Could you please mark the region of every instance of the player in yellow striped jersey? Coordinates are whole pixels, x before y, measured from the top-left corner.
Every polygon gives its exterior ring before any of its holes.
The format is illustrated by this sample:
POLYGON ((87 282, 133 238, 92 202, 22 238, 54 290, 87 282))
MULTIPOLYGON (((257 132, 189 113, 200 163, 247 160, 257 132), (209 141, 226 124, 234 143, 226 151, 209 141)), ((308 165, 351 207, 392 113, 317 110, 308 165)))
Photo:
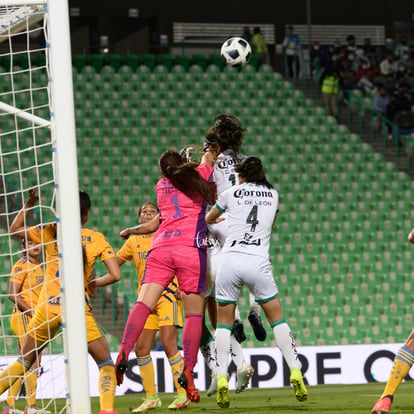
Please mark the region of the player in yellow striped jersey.
MULTIPOLYGON (((178 379, 183 369, 183 358, 178 350, 177 343, 178 328, 183 327, 182 310, 182 301, 177 299, 178 289, 178 283, 176 277, 163 292, 155 308, 149 316, 142 332, 135 345, 135 352, 146 397, 143 403, 131 412, 144 412, 161 406, 161 401, 156 392, 153 362, 150 353, 151 347, 156 333, 159 329, 162 346, 170 363, 175 386, 177 390, 177 395, 173 401, 167 408, 172 409, 183 409, 190 403, 187 399, 186 390, 179 385, 178 379)), ((126 262, 133 260, 138 276, 138 289, 139 291, 144 273, 147 255, 152 243, 153 233, 144 235, 132 235, 125 242, 117 254, 119 266, 126 262)), ((139 223, 145 223, 150 221, 159 213, 156 205, 152 203, 144 203, 139 210, 139 223)), ((128 229, 121 233, 128 238, 128 229)))
MULTIPOLYGON (((42 348, 52 339, 62 324, 60 287, 56 235, 56 224, 50 224, 28 228, 24 227, 26 214, 36 203, 38 198, 36 190, 29 190, 29 198, 24 207, 16 217, 10 227, 10 233, 19 237, 28 237, 35 243, 43 242, 46 252, 46 277, 39 296, 39 301, 29 325, 22 351, 23 356, 3 370, 0 375, 0 395, 10 386, 15 380, 31 367, 42 348)), ((85 307, 88 351, 98 365, 99 371, 98 385, 100 397, 100 414, 117 414, 113 407, 115 396, 116 381, 114 365, 111 357, 107 340, 98 327, 89 304, 89 293, 94 292, 97 287, 105 286, 120 280, 120 271, 118 263, 112 248, 101 233, 83 227, 89 219, 91 208, 91 202, 87 193, 80 191, 81 239, 84 252, 85 307), (90 280, 95 262, 99 257, 107 268, 109 273, 104 277, 91 281, 90 280)), ((32 414, 29 409, 28 414, 32 414)))
MULTIPOLYGON (((34 309, 37 304, 44 277, 43 266, 39 261, 39 256, 41 252, 41 245, 35 244, 31 240, 22 239, 21 246, 23 255, 13 266, 11 272, 9 288, 9 299, 15 304, 10 321, 10 325, 13 332, 18 337, 18 353, 20 354, 26 332, 27 332, 27 327, 34 313, 34 309)), ((36 411, 36 403, 37 377, 38 369, 40 365, 40 354, 38 358, 29 370, 25 373, 24 378, 27 406, 36 411)), ((19 377, 18 379, 9 390, 4 408, 1 414, 18 414, 22 411, 15 409, 15 402, 20 390, 23 378, 19 377)))

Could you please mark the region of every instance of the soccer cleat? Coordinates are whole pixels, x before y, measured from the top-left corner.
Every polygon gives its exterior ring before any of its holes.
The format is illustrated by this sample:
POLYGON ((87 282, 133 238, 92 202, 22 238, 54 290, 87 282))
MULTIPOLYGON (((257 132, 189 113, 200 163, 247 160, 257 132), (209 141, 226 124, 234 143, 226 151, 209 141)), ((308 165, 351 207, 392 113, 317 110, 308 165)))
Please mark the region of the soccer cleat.
POLYGON ((184 370, 178 379, 178 383, 185 389, 187 394, 187 398, 192 402, 194 402, 198 403, 200 400, 200 395, 199 395, 194 383, 193 373, 185 367, 184 366, 184 370))
POLYGON ((220 374, 222 375, 218 375, 217 382, 217 398, 216 396, 217 403, 220 408, 228 408, 230 405, 229 390, 228 383, 228 379, 226 374, 220 374))
POLYGON ((131 412, 136 413, 141 413, 158 408, 160 408, 162 405, 161 399, 156 395, 152 395, 154 396, 147 396, 144 400, 142 404, 138 407, 132 410, 131 412))
POLYGON ((15 408, 10 407, 6 406, 5 406, 2 411, 1 414, 24 414, 24 412, 15 408))
POLYGON ((217 378, 216 376, 212 376, 212 379, 209 387, 207 391, 207 396, 210 397, 216 394, 217 390, 217 378))
POLYGON ((300 369, 298 368, 292 368, 290 374, 290 381, 294 388, 296 399, 299 401, 306 401, 307 399, 307 390, 303 380, 302 374, 300 369))
POLYGON ((122 384, 124 375, 128 368, 128 360, 126 356, 126 353, 121 349, 118 355, 115 365, 116 376, 117 380, 117 384, 118 386, 122 384))
POLYGON ((255 336, 259 341, 263 341, 265 340, 267 335, 260 316, 256 312, 252 311, 249 314, 248 319, 253 329, 255 336))
POLYGON ((241 393, 248 385, 250 378, 254 375, 254 371, 253 367, 243 362, 243 367, 241 370, 237 371, 236 392, 237 393, 241 393))
POLYGON ((25 414, 51 414, 51 411, 46 410, 41 408, 31 407, 26 407, 24 413, 25 414))
POLYGON ((371 412, 373 414, 388 414, 390 411, 393 398, 393 396, 389 395, 388 395, 376 401, 376 403, 371 412))
POLYGON ((244 328, 243 325, 240 320, 235 320, 233 326, 233 330, 232 332, 236 340, 240 343, 244 342, 246 340, 246 336, 244 332, 244 328))
POLYGON ((172 410, 181 409, 185 409, 190 403, 189 399, 188 399, 186 394, 180 394, 176 396, 172 402, 168 407, 168 409, 172 410))
POLYGON ((99 414, 118 414, 118 411, 117 410, 109 411, 100 410, 99 414))

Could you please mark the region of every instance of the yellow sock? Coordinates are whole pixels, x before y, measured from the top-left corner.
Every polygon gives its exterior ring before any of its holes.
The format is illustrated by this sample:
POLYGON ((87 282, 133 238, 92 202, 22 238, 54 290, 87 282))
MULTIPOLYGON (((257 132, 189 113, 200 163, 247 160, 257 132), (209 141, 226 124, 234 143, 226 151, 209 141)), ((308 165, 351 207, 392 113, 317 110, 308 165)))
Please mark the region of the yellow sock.
POLYGON ((20 376, 9 389, 7 397, 7 405, 12 408, 16 407, 15 406, 15 402, 18 396, 21 386, 22 382, 22 378, 20 376))
POLYGON ((171 370, 175 386, 177 390, 177 394, 186 394, 186 390, 178 384, 178 379, 182 372, 183 372, 184 364, 183 358, 179 352, 177 352, 173 357, 169 358, 169 362, 171 367, 171 370))
POLYGON ((146 396, 152 396, 156 395, 155 375, 154 371, 154 367, 151 355, 147 355, 142 357, 137 357, 137 363, 139 367, 141 379, 142 379, 142 383, 146 396))
POLYGON ((106 365, 99 368, 99 376, 98 383, 99 387, 100 403, 100 410, 107 411, 113 411, 114 407, 114 403, 116 387, 116 382, 115 369, 113 365, 106 365))
POLYGON ((414 360, 414 353, 405 347, 402 347, 397 353, 396 357, 395 357, 393 366, 386 385, 381 398, 385 396, 389 395, 393 396, 401 383, 408 374, 413 364, 414 360))
POLYGON ((0 395, 2 394, 12 386, 14 382, 16 382, 19 378, 23 376, 24 370, 23 364, 19 359, 4 369, 0 374, 0 395))
POLYGON ((27 405, 31 407, 36 405, 37 380, 37 369, 30 369, 25 373, 24 377, 26 393, 26 399, 27 405))

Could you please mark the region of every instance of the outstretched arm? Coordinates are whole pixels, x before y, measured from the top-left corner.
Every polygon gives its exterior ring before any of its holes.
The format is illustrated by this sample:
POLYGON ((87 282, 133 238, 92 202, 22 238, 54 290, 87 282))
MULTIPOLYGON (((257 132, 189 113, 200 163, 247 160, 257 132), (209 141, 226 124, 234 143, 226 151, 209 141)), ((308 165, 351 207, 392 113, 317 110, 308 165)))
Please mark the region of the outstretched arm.
POLYGON ((11 224, 9 231, 13 237, 22 238, 26 238, 28 229, 25 225, 25 220, 29 211, 36 203, 38 201, 37 188, 33 188, 28 191, 29 196, 23 208, 19 212, 11 224))
POLYGON ((158 228, 160 224, 160 217, 158 213, 152 220, 146 223, 143 223, 138 225, 134 227, 127 228, 121 231, 120 234, 121 239, 128 239, 129 236, 135 234, 139 235, 140 234, 147 234, 154 233, 158 228))

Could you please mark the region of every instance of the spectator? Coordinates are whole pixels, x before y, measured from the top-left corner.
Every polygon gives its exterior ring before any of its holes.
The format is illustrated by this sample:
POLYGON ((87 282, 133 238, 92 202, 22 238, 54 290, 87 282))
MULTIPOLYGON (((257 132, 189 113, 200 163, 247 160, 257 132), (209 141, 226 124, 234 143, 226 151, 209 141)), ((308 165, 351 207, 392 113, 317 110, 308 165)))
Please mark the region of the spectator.
POLYGON ((298 78, 300 71, 300 62, 298 53, 300 48, 300 40, 298 35, 294 33, 294 29, 292 26, 288 26, 286 30, 286 34, 283 42, 283 46, 288 70, 288 74, 290 78, 298 78))
POLYGON ((363 58, 360 65, 358 67, 356 73, 356 78, 358 83, 358 87, 364 92, 368 92, 374 88, 374 83, 375 75, 370 62, 367 58, 363 58))
POLYGON ((243 38, 250 44, 252 43, 252 35, 249 27, 248 26, 244 26, 246 27, 243 27, 243 32, 241 36, 243 38))
POLYGON ((395 57, 393 53, 388 52, 386 58, 382 60, 379 64, 379 73, 377 79, 376 77, 376 82, 382 83, 390 93, 394 88, 394 77, 396 73, 398 68, 398 64, 395 60, 395 57))
POLYGON ((399 112, 395 115, 394 122, 397 125, 399 134, 402 135, 406 135, 414 133, 414 113, 411 109, 411 107, 409 104, 405 104, 399 112))
POLYGON ((371 60, 375 54, 376 48, 372 45, 371 40, 370 38, 365 38, 364 41, 362 48, 364 51, 365 56, 369 58, 371 60))
POLYGON ((411 105, 406 104, 402 107, 401 111, 396 114, 394 121, 397 127, 397 145, 404 146, 410 163, 414 153, 414 143, 413 139, 403 140, 402 141, 401 136, 412 136, 414 139, 414 113, 411 108, 411 105))
POLYGON ((353 68, 353 53, 347 52, 344 57, 339 60, 339 64, 338 69, 340 77, 340 83, 343 93, 343 103, 346 104, 348 103, 349 91, 353 90, 358 88, 358 86, 356 74, 353 68))
MULTIPOLYGON (((387 105, 388 106, 390 102, 390 98, 383 84, 378 87, 378 91, 374 99, 374 108, 377 113, 383 116, 386 116, 387 105)), ((382 120, 381 116, 377 116, 376 121, 376 129, 379 131, 381 127, 382 121, 382 120)))
POLYGON ((268 64, 269 62, 268 49, 264 36, 261 32, 261 30, 258 26, 254 28, 254 33, 252 39, 252 44, 255 51, 258 55, 259 60, 260 64, 268 64))
POLYGON ((312 79, 314 74, 314 73, 318 71, 320 69, 321 65, 321 50, 320 45, 318 41, 314 41, 312 45, 312 47, 310 51, 310 74, 312 79))
POLYGON ((334 61, 330 61, 329 63, 323 72, 320 79, 321 87, 325 108, 327 115, 334 116, 338 121, 338 116, 337 99, 339 90, 340 76, 334 61))
POLYGON ((346 39, 347 43, 346 49, 350 52, 356 53, 357 49, 355 37, 354 35, 348 35, 346 39))
POLYGON ((407 43, 407 38, 405 34, 403 34, 399 36, 399 40, 395 47, 395 56, 400 59, 404 56, 402 55, 408 54, 409 52, 409 47, 407 43))

